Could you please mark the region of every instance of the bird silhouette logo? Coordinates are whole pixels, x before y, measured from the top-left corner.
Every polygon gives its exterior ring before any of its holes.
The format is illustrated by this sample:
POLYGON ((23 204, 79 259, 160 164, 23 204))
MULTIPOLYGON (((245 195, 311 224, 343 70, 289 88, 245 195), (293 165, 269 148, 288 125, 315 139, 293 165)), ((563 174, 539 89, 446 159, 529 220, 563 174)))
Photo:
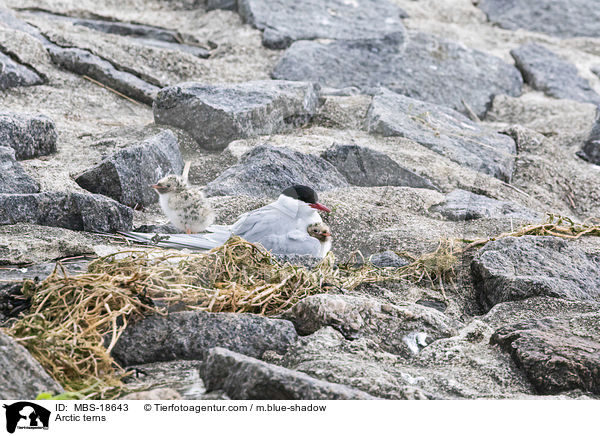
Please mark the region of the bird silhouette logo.
POLYGON ((51 412, 43 407, 31 402, 22 401, 8 405, 4 405, 6 417, 6 428, 9 433, 14 433, 17 428, 22 429, 48 429, 51 412))

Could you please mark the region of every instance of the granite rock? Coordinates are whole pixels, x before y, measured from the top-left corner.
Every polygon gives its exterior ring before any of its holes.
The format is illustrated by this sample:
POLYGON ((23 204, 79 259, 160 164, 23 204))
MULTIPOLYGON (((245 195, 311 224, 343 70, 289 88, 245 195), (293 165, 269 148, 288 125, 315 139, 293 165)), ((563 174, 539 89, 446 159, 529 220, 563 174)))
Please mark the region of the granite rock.
POLYGON ((515 60, 517 68, 521 71, 525 82, 535 89, 555 98, 563 98, 600 105, 600 96, 592 88, 587 80, 579 76, 577 69, 574 65, 564 60, 551 51, 540 45, 533 43, 529 43, 512 50, 511 54, 515 60))
POLYGON ((0 146, 0 194, 7 193, 34 193, 39 192, 40 188, 39 184, 32 177, 27 174, 19 163, 15 160, 15 152, 12 148, 0 146))
POLYGON ((105 195, 131 207, 138 205, 146 206, 158 201, 158 195, 150 186, 165 176, 171 174, 181 174, 183 169, 183 161, 180 153, 178 138, 169 130, 165 130, 138 143, 125 148, 105 158, 102 162, 78 175, 75 180, 80 186, 88 191, 105 195))
POLYGON ((335 144, 331 148, 322 153, 321 157, 335 166, 339 171, 351 184, 359 186, 408 186, 412 187, 439 190, 428 179, 413 172, 401 166, 384 153, 356 145, 347 145, 335 144))
POLYGON ((496 133, 477 124, 454 110, 441 106, 416 100, 384 89, 380 94, 374 97, 368 112, 365 124, 369 132, 386 136, 400 136, 416 142, 466 167, 491 175, 504 181, 510 181, 515 163, 516 149, 515 142, 509 136, 496 133))
POLYGON ((159 92, 153 106, 155 122, 181 128, 190 134, 202 148, 212 150, 223 150, 232 140, 253 136, 281 132, 308 121, 315 112, 318 104, 318 89, 314 84, 283 81, 256 81, 236 84, 204 85, 200 83, 190 82, 164 88, 159 92))
POLYGON ((359 390, 342 385, 319 380, 301 372, 268 363, 219 347, 211 349, 201 366, 200 371, 209 392, 218 389, 225 391, 231 399, 260 400, 307 400, 376 399, 370 395, 359 390))
POLYGON ((167 317, 151 316, 137 323, 129 325, 118 341, 112 352, 113 357, 123 364, 127 365, 183 359, 203 359, 206 353, 213 347, 224 347, 252 357, 260 357, 267 349, 282 353, 296 340, 297 336, 295 329, 289 321, 272 319, 253 314, 221 313, 212 313, 201 311, 171 312, 167 317))
POLYGON ((301 3, 291 0, 238 0, 238 10, 244 21, 263 31, 263 43, 266 47, 276 49, 286 48, 293 42, 298 40, 329 39, 336 39, 347 40, 379 38, 391 33, 403 34, 404 28, 400 18, 406 15, 399 7, 387 0, 365 0, 356 3, 352 3, 341 0, 306 0, 301 3))
POLYGON ((318 192, 349 186, 346 180, 332 164, 317 156, 293 151, 284 147, 274 147, 266 145, 260 145, 253 148, 242 156, 239 163, 227 169, 206 186, 205 193, 210 196, 221 195, 247 195, 255 197, 278 197, 283 190, 293 185, 298 184, 310 186, 318 192))
POLYGON ((43 115, 34 115, 9 112, 0 112, 0 145, 11 147, 15 150, 17 160, 28 159, 40 156, 48 155, 56 152, 57 134, 55 123, 49 118, 43 115))
POLYGON ((295 42, 286 51, 275 67, 272 76, 277 79, 313 81, 325 87, 341 89, 354 87, 367 94, 376 94, 382 86, 413 98, 449 107, 464 113, 474 112, 479 118, 483 117, 496 94, 521 95, 522 77, 515 67, 493 56, 429 34, 411 32, 405 46, 399 37, 391 35, 375 40, 337 41, 332 42, 302 41, 295 42))
POLYGON ((499 302, 521 300, 541 295, 551 297, 577 300, 587 300, 600 301, 600 259, 589 254, 565 240, 557 237, 528 235, 519 237, 507 237, 487 243, 475 256, 471 265, 475 285, 479 292, 481 305, 487 310, 499 302))

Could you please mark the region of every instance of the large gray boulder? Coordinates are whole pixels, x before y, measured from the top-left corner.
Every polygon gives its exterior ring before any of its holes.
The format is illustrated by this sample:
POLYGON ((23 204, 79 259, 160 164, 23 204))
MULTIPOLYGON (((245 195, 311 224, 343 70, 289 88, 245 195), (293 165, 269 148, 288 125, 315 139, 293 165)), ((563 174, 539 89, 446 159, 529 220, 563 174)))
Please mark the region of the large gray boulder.
POLYGON ((296 152, 284 147, 277 147, 262 145, 253 148, 242 156, 239 163, 226 170, 206 186, 205 193, 210 196, 223 195, 248 195, 254 197, 276 197, 285 189, 293 185, 298 184, 310 186, 318 192, 349 186, 346 180, 335 167, 325 160, 317 156, 296 152))
POLYGON ((300 3, 294 0, 238 0, 238 10, 244 21, 263 31, 263 43, 266 47, 279 49, 288 47, 292 42, 299 40, 310 40, 322 38, 350 40, 379 38, 391 33, 403 33, 404 29, 400 18, 406 15, 400 8, 387 0, 364 0, 354 3, 341 0, 306 0, 300 3))
POLYGON ((576 37, 600 37, 600 5, 597 0, 538 0, 534 2, 527 0, 481 0, 478 5, 487 15, 489 20, 504 28, 513 30, 521 28, 565 38, 576 37))
POLYGON ((53 62, 65 69, 76 74, 87 76, 137 101, 148 104, 152 103, 159 89, 158 87, 143 80, 135 75, 128 72, 118 70, 109 62, 97 56, 86 50, 77 48, 64 48, 54 45, 48 45, 47 48, 53 62))
POLYGON ((546 236, 507 237, 487 243, 474 257, 471 266, 476 288, 479 292, 481 302, 486 311, 499 302, 520 300, 540 295, 576 300, 591 300, 600 301, 600 259, 592 256, 561 238, 546 236))
POLYGON ((596 112, 596 118, 595 123, 589 136, 581 150, 577 153, 580 157, 588 161, 597 165, 600 165, 600 106, 596 112))
POLYGON ((297 335, 293 325, 289 321, 273 319, 253 314, 221 313, 213 313, 202 311, 171 312, 167 317, 153 316, 134 324, 130 324, 119 339, 111 354, 124 365, 128 365, 182 359, 203 359, 208 350, 214 347, 224 347, 249 356, 260 357, 267 349, 283 354, 289 345, 296 341, 297 335))
POLYGON ((362 391, 346 386, 317 379, 304 373, 268 363, 222 348, 212 348, 208 354, 206 360, 201 364, 200 372, 208 391, 219 390, 224 390, 231 399, 264 400, 322 400, 345 399, 376 399, 370 395, 362 391))
POLYGON ((516 203, 508 201, 502 201, 490 198, 486 196, 475 194, 471 192, 458 189, 453 191, 446 195, 444 202, 434 206, 429 210, 439 213, 446 218, 452 221, 464 221, 483 218, 502 219, 511 219, 534 222, 542 219, 543 215, 516 203))
POLYGON ((178 138, 169 130, 165 130, 137 144, 125 148, 109 156, 100 163, 77 176, 75 180, 80 186, 88 191, 105 195, 131 207, 138 205, 146 206, 158 201, 158 196, 150 186, 166 175, 173 174, 181 175, 183 168, 183 161, 180 153, 178 138))
POLYGON ((411 32, 406 44, 402 46, 402 39, 391 35, 378 40, 335 41, 329 43, 313 41, 297 41, 288 48, 274 69, 272 76, 277 79, 314 81, 326 87, 341 89, 354 87, 367 94, 376 94, 382 86, 410 97, 446 106, 462 112, 472 111, 480 117, 484 116, 495 95, 502 94, 517 96, 521 94, 522 78, 517 69, 498 58, 482 52, 470 49, 451 41, 427 34, 411 32))
POLYGON ((49 118, 43 115, 37 115, 23 114, 4 111, 0 113, 0 145, 11 147, 15 150, 17 160, 28 159, 53 153, 56 151, 57 134, 55 123, 49 118))
POLYGON ((0 90, 5 90, 9 88, 21 86, 29 86, 40 85, 44 83, 44 79, 31 69, 15 61, 5 54, 0 51, 0 90))
POLYGON ((0 194, 5 193, 32 193, 39 192, 40 188, 39 184, 32 177, 27 174, 19 163, 15 160, 15 152, 12 148, 0 146, 0 194))
POLYGON ((415 141, 461 165, 490 175, 505 181, 510 181, 512 175, 516 153, 516 146, 514 140, 508 136, 496 133, 479 125, 457 112, 445 107, 417 100, 383 89, 380 94, 374 97, 366 118, 366 127, 369 132, 386 136, 400 136, 415 141))
POLYGON ((0 400, 28 399, 34 399, 42 392, 49 392, 55 394, 63 393, 63 388, 53 379, 48 374, 23 346, 19 344, 11 337, 0 331, 0 400))
POLYGON ((308 121, 315 112, 318 104, 318 89, 314 84, 283 81, 255 81, 235 84, 208 85, 192 82, 163 88, 158 94, 153 106, 155 122, 181 128, 190 134, 201 147, 211 150, 222 150, 233 140, 253 136, 281 132, 308 121))
POLYGON ((131 230, 133 218, 133 210, 101 195, 93 194, 49 192, 30 194, 0 194, 0 225, 6 225, 18 223, 28 223, 46 226, 93 232, 111 232, 131 230))
POLYGON ((533 43, 528 43, 510 51, 514 59, 517 67, 522 72, 524 80, 535 89, 539 90, 552 97, 570 99, 578 101, 600 104, 600 96, 591 87, 588 81, 578 75, 577 68, 572 64, 564 60, 551 51, 540 45, 533 43))
POLYGON ((495 331, 490 340, 490 344, 499 344, 502 349, 509 353, 515 362, 522 370, 538 392, 542 394, 553 394, 576 389, 600 395, 600 344, 598 340, 600 320, 598 313, 575 316, 568 321, 558 318, 531 319, 502 327, 495 331))
POLYGON ((416 304, 397 305, 387 304, 365 297, 339 295, 319 294, 304 298, 284 314, 284 318, 291 320, 300 334, 305 335, 313 333, 326 326, 333 327, 349 339, 368 338, 387 352, 409 358, 419 353, 421 349, 439 338, 454 336, 461 325, 458 321, 453 320, 437 310, 416 304))
POLYGON ((405 186, 439 190, 428 179, 404 168, 385 154, 368 148, 355 145, 347 145, 335 144, 331 148, 322 153, 321 157, 335 166, 339 171, 351 184, 359 186, 405 186))

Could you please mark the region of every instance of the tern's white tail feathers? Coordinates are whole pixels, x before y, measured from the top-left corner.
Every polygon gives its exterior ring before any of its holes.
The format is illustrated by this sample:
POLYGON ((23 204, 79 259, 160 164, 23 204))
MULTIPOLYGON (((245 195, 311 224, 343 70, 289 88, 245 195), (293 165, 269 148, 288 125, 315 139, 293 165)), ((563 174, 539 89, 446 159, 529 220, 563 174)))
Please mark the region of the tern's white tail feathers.
POLYGON ((155 246, 163 248, 185 249, 196 250, 208 250, 224 244, 228 238, 223 239, 223 236, 214 234, 164 234, 129 232, 118 232, 131 241, 155 246))

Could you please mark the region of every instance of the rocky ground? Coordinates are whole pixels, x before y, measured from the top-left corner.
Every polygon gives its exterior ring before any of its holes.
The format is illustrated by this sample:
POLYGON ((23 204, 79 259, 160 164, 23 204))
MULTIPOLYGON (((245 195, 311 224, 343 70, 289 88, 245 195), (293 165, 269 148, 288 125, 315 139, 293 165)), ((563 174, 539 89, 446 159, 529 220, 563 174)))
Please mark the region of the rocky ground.
MULTIPOLYGON (((7 323, 28 304, 19 298, 21 279, 47 276, 58 258, 74 273, 84 271, 90 259, 123 249, 121 241, 104 235, 167 224, 149 185, 168 173, 181 173, 184 161, 191 161, 190 182, 204 187, 222 224, 271 200, 293 182, 313 186, 333 213, 324 218, 332 228, 335 259, 345 261, 357 250, 393 267, 407 262, 397 254, 420 256, 436 249, 441 241, 488 238, 545 220, 547 212, 597 225, 600 211, 600 1, 553 0, 504 2, 499 0, 306 0, 296 7, 293 0, 5 0, 0 5, 0 319, 7 323)), ((528 234, 503 238, 466 252, 455 266, 455 280, 443 286, 394 282, 362 285, 352 291, 309 296, 279 317, 186 311, 131 324, 112 351, 118 363, 138 369, 127 381, 136 398, 353 398, 423 399, 458 398, 598 398, 600 390, 600 240, 596 235, 572 239, 528 234)), ((33 397, 43 390, 62 390, 22 346, 1 332, 0 398, 33 397)))

